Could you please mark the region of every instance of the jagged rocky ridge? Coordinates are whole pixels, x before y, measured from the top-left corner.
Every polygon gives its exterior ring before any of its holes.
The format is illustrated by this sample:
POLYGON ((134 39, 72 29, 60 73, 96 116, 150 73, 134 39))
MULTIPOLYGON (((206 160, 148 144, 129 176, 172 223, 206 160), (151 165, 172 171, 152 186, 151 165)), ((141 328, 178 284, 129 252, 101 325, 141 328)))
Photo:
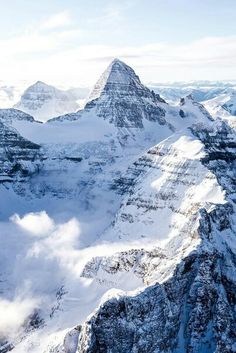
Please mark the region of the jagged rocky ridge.
POLYGON ((5 124, 10 125, 15 121, 20 121, 35 122, 35 120, 32 116, 17 109, 11 108, 7 109, 0 109, 0 121, 5 124))

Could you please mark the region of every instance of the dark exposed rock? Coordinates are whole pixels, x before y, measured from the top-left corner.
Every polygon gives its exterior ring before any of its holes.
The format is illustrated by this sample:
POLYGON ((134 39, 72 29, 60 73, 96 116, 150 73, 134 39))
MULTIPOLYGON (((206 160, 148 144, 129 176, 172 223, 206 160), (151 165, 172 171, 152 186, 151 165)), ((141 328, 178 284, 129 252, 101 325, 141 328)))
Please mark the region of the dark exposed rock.
POLYGON ((6 353, 11 351, 15 348, 13 344, 8 342, 0 342, 0 353, 6 353))
POLYGON ((185 112, 181 109, 180 108, 179 114, 181 117, 182 118, 186 117, 185 116, 185 112))
POLYGON ((39 169, 40 161, 41 159, 40 146, 22 137, 16 130, 11 127, 7 126, 0 122, 0 170, 1 182, 7 181, 11 181, 13 177, 17 175, 24 178, 30 175, 35 172, 39 169))

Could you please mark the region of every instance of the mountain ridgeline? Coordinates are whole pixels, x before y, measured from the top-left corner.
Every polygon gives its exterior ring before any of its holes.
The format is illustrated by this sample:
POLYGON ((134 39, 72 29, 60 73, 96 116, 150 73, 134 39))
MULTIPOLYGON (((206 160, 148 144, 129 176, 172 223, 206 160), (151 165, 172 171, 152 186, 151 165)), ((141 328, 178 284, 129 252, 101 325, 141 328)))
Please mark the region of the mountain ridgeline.
POLYGON ((233 121, 234 109, 229 99, 218 96, 217 104, 222 103, 216 114, 210 114, 206 107, 189 94, 173 105, 142 84, 134 70, 119 59, 114 59, 101 76, 87 99, 83 109, 73 108, 71 113, 56 116, 44 123, 40 123, 33 111, 59 93, 45 87, 40 81, 25 94, 17 109, 0 109, 0 217, 3 234, 13 233, 1 240, 1 293, 4 303, 24 303, 23 319, 8 325, 7 329, 0 331, 0 353, 13 352, 22 353, 236 353, 236 252, 235 181, 236 135, 233 121), (29 109, 28 113, 21 112, 22 104, 29 109), (37 94, 43 92, 43 103, 37 94), (36 220, 36 228, 30 224, 36 220))

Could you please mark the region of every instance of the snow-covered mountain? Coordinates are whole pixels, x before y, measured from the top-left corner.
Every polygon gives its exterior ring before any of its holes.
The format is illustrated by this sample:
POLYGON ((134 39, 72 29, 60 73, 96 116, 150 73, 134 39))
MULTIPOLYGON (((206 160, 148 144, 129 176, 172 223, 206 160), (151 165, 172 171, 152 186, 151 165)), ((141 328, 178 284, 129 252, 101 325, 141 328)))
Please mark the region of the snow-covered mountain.
POLYGON ((61 115, 42 125, 30 116, 16 110, 0 110, 1 137, 0 154, 0 172, 4 177, 0 183, 1 255, 0 306, 4 319, 0 319, 0 352, 35 353, 132 353, 136 352, 189 353, 233 353, 236 349, 235 307, 236 269, 235 216, 235 157, 236 139, 235 132, 224 119, 212 117, 206 109, 190 95, 181 99, 178 105, 167 104, 160 96, 143 85, 133 69, 116 58, 97 82, 84 108, 76 113, 61 115), (11 314, 14 310, 18 312, 13 321, 11 314))
POLYGON ((231 116, 236 116, 236 90, 231 89, 231 90, 222 94, 221 94, 214 98, 206 101, 204 104, 209 111, 213 116, 228 116, 233 115, 231 116))
POLYGON ((52 86, 46 84, 38 80, 37 82, 25 90, 20 100, 14 107, 27 113, 33 116, 36 120, 46 121, 51 118, 58 115, 76 111, 79 109, 79 105, 77 102, 78 99, 76 95, 77 92, 75 90, 65 91, 60 90, 52 86))
POLYGON ((228 123, 231 127, 235 129, 236 127, 236 118, 235 120, 236 114, 236 90, 232 88, 225 91, 221 94, 214 98, 206 101, 204 102, 203 103, 205 107, 215 119, 219 118, 223 119, 228 122, 228 123))
POLYGON ((78 112, 78 114, 62 116, 51 120, 52 121, 78 120, 85 112, 88 114, 96 114, 97 117, 100 117, 114 124, 115 126, 123 128, 143 128, 143 120, 154 121, 158 121, 159 124, 166 125, 164 107, 166 102, 157 94, 151 91, 141 83, 139 78, 131 68, 116 58, 109 66, 100 78, 92 91, 84 108, 84 111, 78 112))
POLYGON ((181 98, 187 95, 191 94, 197 102, 203 102, 217 97, 222 94, 225 94, 233 90, 236 86, 235 82, 220 82, 198 81, 191 82, 180 82, 165 84, 156 83, 149 84, 149 88, 162 95, 166 101, 173 104, 177 103, 181 98))

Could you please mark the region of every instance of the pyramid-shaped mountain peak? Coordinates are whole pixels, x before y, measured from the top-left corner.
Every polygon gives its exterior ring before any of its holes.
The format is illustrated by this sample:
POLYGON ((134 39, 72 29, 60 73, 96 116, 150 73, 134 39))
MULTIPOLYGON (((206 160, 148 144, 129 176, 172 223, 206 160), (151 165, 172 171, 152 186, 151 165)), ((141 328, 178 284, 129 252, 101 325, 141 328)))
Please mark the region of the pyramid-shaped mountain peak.
POLYGON ((45 82, 38 80, 38 81, 33 84, 33 85, 37 85, 40 86, 40 85, 44 86, 48 86, 45 82))
POLYGON ((101 76, 95 85, 93 90, 90 95, 89 101, 93 100, 99 97, 104 94, 109 94, 120 92, 124 94, 128 91, 130 92, 140 90, 147 89, 142 84, 139 78, 133 69, 122 61, 116 58, 110 64, 101 76))
POLYGON ((144 119, 152 121, 157 121, 163 125, 167 123, 164 118, 165 114, 165 108, 161 105, 166 102, 147 87, 143 85, 133 69, 119 59, 114 59, 99 79, 96 84, 85 106, 85 111, 95 110, 96 115, 104 118, 119 127, 131 127, 142 128, 144 119))

